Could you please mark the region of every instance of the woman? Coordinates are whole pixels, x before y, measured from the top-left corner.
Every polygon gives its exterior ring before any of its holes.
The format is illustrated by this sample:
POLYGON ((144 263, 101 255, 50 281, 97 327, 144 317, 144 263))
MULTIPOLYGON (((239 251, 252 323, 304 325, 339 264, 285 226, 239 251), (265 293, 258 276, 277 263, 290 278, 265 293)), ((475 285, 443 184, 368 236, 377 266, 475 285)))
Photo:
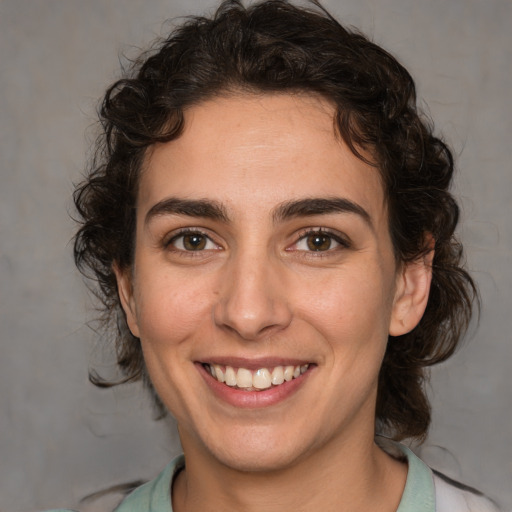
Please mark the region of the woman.
POLYGON ((396 511, 493 510, 492 505, 470 489, 435 474, 398 440, 425 437, 430 421, 430 408, 424 389, 427 368, 452 356, 470 318, 475 286, 461 265, 462 249, 454 235, 459 209, 449 190, 453 172, 452 154, 416 109, 414 84, 408 72, 390 55, 358 33, 349 32, 318 6, 313 11, 273 0, 245 8, 235 1, 226 1, 212 19, 194 18, 183 24, 106 93, 101 114, 105 135, 91 173, 74 195, 83 222, 74 243, 77 266, 97 280, 105 309, 118 326, 118 361, 127 381, 142 379, 155 391, 156 400, 176 418, 184 455, 171 463, 159 478, 134 491, 119 507, 119 511, 279 510, 396 511))

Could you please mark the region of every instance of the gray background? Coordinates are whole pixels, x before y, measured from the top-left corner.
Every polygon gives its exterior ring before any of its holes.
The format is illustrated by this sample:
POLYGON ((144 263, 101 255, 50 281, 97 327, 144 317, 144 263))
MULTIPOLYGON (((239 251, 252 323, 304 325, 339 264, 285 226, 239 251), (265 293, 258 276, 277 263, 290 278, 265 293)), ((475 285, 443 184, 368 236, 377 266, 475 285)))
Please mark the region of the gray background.
MULTIPOLYGON (((126 480, 152 477, 180 449, 172 422, 153 422, 149 401, 136 385, 101 391, 86 382, 89 363, 111 373, 108 356, 84 321, 94 315, 93 304, 72 264, 70 240, 74 227, 68 216, 73 182, 78 181, 93 131, 84 132, 94 122, 96 102, 107 84, 117 77, 120 53, 135 54, 134 46, 144 46, 165 29, 164 20, 177 15, 205 12, 216 3, 211 0, 185 2, 173 0, 0 0, 0 391, 0 511, 21 512, 59 506, 77 507, 80 497, 126 480)), ((512 230, 510 207, 512 188, 512 101, 512 2, 508 0, 325 0, 325 6, 346 23, 359 27, 403 60, 417 80, 420 97, 458 156, 457 194, 462 200, 464 221, 460 231, 468 251, 468 265, 480 285, 483 303, 480 325, 474 327, 463 349, 448 363, 434 371, 431 392, 435 414, 432 431, 423 453, 427 460, 499 499, 507 509, 512 508, 512 400, 511 396, 512 230)), ((100 504, 88 504, 89 509, 100 510, 100 504)))

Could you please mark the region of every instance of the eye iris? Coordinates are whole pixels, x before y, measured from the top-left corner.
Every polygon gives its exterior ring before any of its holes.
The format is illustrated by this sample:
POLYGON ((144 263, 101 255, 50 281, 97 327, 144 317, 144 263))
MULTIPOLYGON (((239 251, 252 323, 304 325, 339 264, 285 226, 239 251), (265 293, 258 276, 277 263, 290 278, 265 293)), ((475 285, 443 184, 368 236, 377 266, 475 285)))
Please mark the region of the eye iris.
POLYGON ((329 236, 320 234, 316 234, 308 236, 307 241, 308 248, 313 251, 323 251, 328 250, 331 246, 331 239, 329 236))
POLYGON ((205 248, 206 244, 206 237, 200 234, 187 234, 189 235, 184 235, 183 240, 183 245, 187 250, 194 251, 201 250, 205 248))

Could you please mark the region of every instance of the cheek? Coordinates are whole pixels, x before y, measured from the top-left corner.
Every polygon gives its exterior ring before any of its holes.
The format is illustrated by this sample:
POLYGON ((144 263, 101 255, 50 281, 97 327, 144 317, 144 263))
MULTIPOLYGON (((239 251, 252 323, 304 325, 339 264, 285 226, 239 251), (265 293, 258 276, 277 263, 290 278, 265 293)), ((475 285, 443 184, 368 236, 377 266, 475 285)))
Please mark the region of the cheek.
POLYGON ((208 318, 211 307, 212 294, 208 290, 207 282, 195 279, 182 279, 179 275, 163 274, 148 276, 140 276, 144 285, 137 290, 137 317, 142 339, 153 344, 177 344, 194 334, 200 324, 208 318))
POLYGON ((140 333, 140 339, 146 365, 153 385, 165 405, 177 419, 182 418, 182 411, 187 408, 186 393, 182 386, 187 382, 191 356, 195 343, 189 343, 199 339, 198 332, 203 333, 202 339, 207 338, 204 324, 210 316, 211 293, 207 293, 204 279, 201 283, 190 279, 179 279, 179 273, 170 273, 166 271, 145 275, 139 275, 139 282, 145 284, 137 288, 137 314, 140 333))
MULTIPOLYGON (((335 276, 329 275, 326 279, 316 283, 316 293, 311 293, 311 286, 305 283, 304 289, 309 289, 310 293, 302 293, 300 301, 300 314, 303 319, 314 326, 330 344, 333 352, 350 350, 354 357, 362 351, 376 351, 380 354, 385 348, 387 341, 393 298, 393 287, 391 282, 385 282, 382 272, 369 270, 373 267, 368 265, 360 269, 351 268, 350 272, 342 272, 335 276)), ((349 353, 344 353, 342 357, 347 357, 349 353)))

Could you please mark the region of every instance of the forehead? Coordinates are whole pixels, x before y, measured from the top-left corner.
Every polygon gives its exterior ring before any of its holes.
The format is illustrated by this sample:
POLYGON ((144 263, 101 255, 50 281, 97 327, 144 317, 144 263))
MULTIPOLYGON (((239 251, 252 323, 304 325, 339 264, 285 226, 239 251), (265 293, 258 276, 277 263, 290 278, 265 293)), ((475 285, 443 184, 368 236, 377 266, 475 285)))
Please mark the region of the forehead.
POLYGON ((379 215, 385 207, 384 194, 379 170, 356 157, 336 133, 334 126, 335 109, 329 102, 317 96, 292 94, 239 95, 215 98, 186 110, 184 131, 176 140, 153 147, 147 157, 139 189, 138 206, 143 209, 168 196, 198 199, 210 198, 222 203, 229 209, 270 211, 279 203, 309 197, 344 197, 360 204, 372 215, 379 215))

